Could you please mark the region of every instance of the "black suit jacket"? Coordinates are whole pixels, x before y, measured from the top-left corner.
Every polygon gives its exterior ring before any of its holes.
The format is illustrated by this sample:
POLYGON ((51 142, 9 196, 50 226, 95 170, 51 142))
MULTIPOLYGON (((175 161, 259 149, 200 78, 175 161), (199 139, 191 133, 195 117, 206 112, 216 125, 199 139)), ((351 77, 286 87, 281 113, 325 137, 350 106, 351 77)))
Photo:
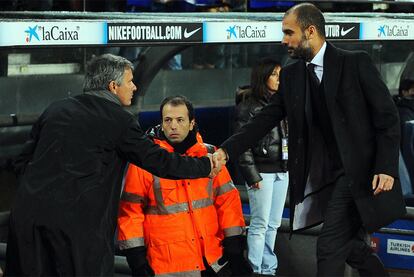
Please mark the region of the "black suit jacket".
MULTIPOLYGON (((323 79, 325 90, 325 97, 340 155, 346 176, 350 179, 350 184, 352 192, 364 225, 368 231, 373 231, 391 222, 406 212, 398 178, 398 163, 400 132, 398 113, 387 88, 366 52, 349 51, 338 49, 328 42, 324 58, 324 74, 323 79), (396 178, 394 189, 390 192, 383 193, 376 197, 373 196, 371 185, 373 174, 385 173, 396 178)), ((305 111, 306 93, 306 67, 304 61, 300 60, 283 68, 280 75, 280 83, 279 92, 273 96, 269 104, 236 134, 224 142, 221 147, 228 152, 230 159, 234 159, 267 133, 283 118, 287 115, 289 123, 289 163, 291 223, 293 219, 295 205, 303 201, 307 174, 307 124, 305 111)))
POLYGON ((10 276, 37 275, 34 269, 41 269, 40 261, 58 248, 62 264, 62 270, 73 269, 73 272, 64 271, 70 275, 113 276, 113 241, 116 225, 122 179, 128 160, 158 176, 176 179, 206 177, 210 170, 210 162, 207 158, 199 159, 184 157, 177 153, 169 153, 155 144, 144 134, 134 116, 124 110, 121 106, 100 97, 84 94, 78 96, 58 101, 50 105, 40 117, 32 129, 31 140, 22 158, 22 176, 11 213, 8 248, 6 267, 10 276), (65 263, 71 264, 67 269, 65 263), (46 253, 44 248, 51 252, 46 253))

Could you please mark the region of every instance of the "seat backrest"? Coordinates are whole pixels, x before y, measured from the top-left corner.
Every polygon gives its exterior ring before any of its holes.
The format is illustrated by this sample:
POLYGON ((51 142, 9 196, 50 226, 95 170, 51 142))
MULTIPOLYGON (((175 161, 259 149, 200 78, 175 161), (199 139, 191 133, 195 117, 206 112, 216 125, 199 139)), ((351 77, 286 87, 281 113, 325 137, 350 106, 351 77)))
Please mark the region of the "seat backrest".
POLYGON ((408 197, 412 195, 413 193, 413 189, 410 176, 400 150, 399 161, 399 174, 402 191, 404 197, 408 197))

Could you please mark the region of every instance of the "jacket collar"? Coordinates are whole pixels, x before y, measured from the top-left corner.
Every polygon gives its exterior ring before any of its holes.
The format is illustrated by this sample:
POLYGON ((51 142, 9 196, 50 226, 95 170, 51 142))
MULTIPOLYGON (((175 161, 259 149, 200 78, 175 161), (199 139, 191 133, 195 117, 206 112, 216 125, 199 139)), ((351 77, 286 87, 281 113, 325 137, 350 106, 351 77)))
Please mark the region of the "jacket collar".
POLYGON ((324 79, 323 77, 325 95, 328 107, 329 110, 334 107, 335 98, 337 93, 340 81, 340 77, 342 72, 343 56, 338 51, 331 43, 327 42, 327 45, 324 57, 324 79))
POLYGON ((307 65, 310 63, 314 64, 315 65, 323 68, 324 62, 324 58, 326 50, 326 48, 327 44, 325 40, 321 48, 315 56, 310 62, 306 62, 306 66, 307 65))
MULTIPOLYGON (((189 156, 197 156, 197 157, 206 155, 207 154, 207 150, 202 139, 202 138, 198 131, 196 135, 197 142, 189 148, 187 150, 184 154, 184 155, 189 156)), ((163 148, 170 152, 174 152, 174 150, 173 146, 169 144, 168 140, 164 138, 158 137, 160 138, 154 138, 154 142, 158 144, 163 148)))
POLYGON ((107 100, 116 104, 120 106, 122 106, 122 104, 118 97, 114 94, 107 90, 94 90, 92 91, 88 91, 84 92, 85 94, 99 97, 107 100))

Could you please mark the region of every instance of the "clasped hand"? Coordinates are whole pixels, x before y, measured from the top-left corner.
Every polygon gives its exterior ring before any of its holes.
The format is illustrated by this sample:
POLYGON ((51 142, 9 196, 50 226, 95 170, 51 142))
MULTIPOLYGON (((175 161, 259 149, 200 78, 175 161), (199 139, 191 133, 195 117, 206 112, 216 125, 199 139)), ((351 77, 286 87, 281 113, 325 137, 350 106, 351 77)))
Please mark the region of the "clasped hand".
POLYGON ((211 164, 211 171, 209 177, 212 178, 216 176, 220 171, 222 166, 223 166, 226 164, 227 160, 227 156, 224 150, 220 148, 219 148, 212 154, 208 154, 211 164))

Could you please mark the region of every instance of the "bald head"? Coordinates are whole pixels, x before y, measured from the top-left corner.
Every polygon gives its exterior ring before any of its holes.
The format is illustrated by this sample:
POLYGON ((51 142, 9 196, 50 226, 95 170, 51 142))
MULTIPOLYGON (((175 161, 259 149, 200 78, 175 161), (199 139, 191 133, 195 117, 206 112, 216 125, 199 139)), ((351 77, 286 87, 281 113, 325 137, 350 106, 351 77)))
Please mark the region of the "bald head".
POLYGON ((321 11, 314 5, 310 3, 302 3, 292 7, 285 13, 284 17, 291 15, 295 15, 297 23, 300 27, 302 31, 303 31, 310 26, 313 25, 321 38, 325 39, 325 20, 323 15, 321 11))

